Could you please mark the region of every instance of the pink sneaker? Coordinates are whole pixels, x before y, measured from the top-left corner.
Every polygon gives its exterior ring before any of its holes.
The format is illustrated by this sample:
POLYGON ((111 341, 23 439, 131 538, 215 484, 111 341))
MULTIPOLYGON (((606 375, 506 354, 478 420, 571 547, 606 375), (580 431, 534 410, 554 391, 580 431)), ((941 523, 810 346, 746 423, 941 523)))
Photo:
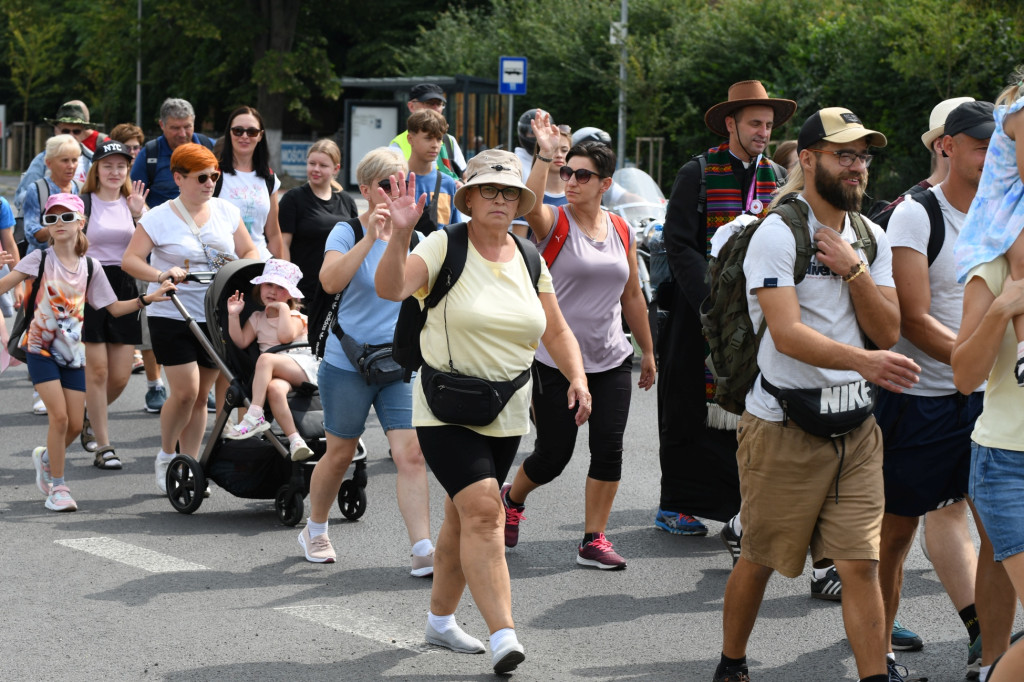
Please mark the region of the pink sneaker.
POLYGON ((578 549, 577 564, 596 567, 605 570, 625 569, 626 561, 613 550, 612 542, 608 541, 603 533, 598 533, 592 541, 585 544, 581 544, 578 549))
POLYGON ((511 484, 506 484, 501 487, 500 496, 505 512, 505 525, 504 529, 505 541, 505 546, 511 548, 517 545, 519 537, 519 525, 521 521, 526 519, 524 512, 526 506, 518 506, 510 505, 507 500, 507 494, 511 487, 511 484))
POLYGON ((309 534, 308 524, 302 531, 298 537, 298 542, 304 551, 305 557, 308 561, 315 563, 334 563, 336 560, 336 554, 326 533, 311 538, 309 534))
POLYGON ((36 447, 32 453, 32 458, 36 473, 36 485, 43 494, 48 497, 50 494, 50 489, 52 485, 52 480, 49 463, 42 460, 42 456, 46 451, 46 447, 36 447))
POLYGON ((247 412, 240 423, 230 428, 225 435, 229 439, 238 440, 245 439, 267 430, 271 427, 270 423, 265 420, 263 416, 255 417, 247 412))
POLYGON ((52 488, 45 503, 46 508, 54 511, 63 512, 70 512, 77 511, 77 504, 72 498, 68 487, 64 485, 59 485, 52 488))

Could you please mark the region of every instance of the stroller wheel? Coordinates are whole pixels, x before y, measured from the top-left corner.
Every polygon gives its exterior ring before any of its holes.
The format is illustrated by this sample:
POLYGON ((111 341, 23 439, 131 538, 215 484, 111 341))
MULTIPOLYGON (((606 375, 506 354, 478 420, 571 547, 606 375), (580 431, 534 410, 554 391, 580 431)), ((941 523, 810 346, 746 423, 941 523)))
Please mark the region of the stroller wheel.
POLYGON ((304 502, 302 492, 292 489, 289 485, 284 485, 278 490, 274 504, 278 519, 284 525, 289 526, 293 526, 297 525, 304 515, 304 502))
POLYGON ((206 477, 199 462, 186 455, 177 455, 169 464, 166 475, 166 485, 167 495, 172 506, 179 512, 185 514, 190 514, 199 508, 202 503, 207 484, 206 477))
POLYGON ((367 501, 365 489, 350 479, 343 482, 339 491, 338 502, 339 507, 343 515, 348 519, 353 521, 358 519, 364 514, 367 501))

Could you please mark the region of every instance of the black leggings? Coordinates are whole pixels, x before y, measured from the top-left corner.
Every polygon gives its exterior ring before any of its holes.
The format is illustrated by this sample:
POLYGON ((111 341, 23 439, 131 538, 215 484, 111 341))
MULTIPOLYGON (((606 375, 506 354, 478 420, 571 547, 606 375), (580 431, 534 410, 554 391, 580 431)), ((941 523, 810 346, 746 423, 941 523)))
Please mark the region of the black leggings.
POLYGON ((490 478, 495 478, 499 486, 504 482, 515 458, 521 438, 520 436, 499 437, 482 435, 466 427, 455 425, 416 427, 417 437, 426 462, 437 480, 452 499, 461 490, 473 483, 490 478))
MULTIPOLYGON (((578 429, 575 423, 575 408, 567 409, 567 392, 570 382, 557 370, 535 361, 534 365, 533 404, 537 434, 533 453, 521 465, 529 479, 540 486, 548 483, 560 475, 570 460, 574 450, 578 429)), ((621 477, 623 440, 631 400, 632 360, 631 355, 620 366, 601 372, 586 374, 592 399, 593 410, 589 419, 589 441, 591 456, 588 477, 600 481, 619 481, 621 477)))

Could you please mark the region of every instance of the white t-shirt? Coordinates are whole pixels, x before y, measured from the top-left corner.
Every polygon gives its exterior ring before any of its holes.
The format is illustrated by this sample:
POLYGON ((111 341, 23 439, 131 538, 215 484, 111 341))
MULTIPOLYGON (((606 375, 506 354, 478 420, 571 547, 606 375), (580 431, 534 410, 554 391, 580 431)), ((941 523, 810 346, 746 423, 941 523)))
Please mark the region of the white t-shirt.
MULTIPOLYGON (((224 173, 219 197, 234 204, 241 213, 241 217, 259 252, 261 259, 265 261, 271 257, 264 233, 265 225, 271 209, 271 199, 267 189, 266 179, 258 176, 255 171, 236 171, 232 173, 224 173)), ((274 178, 274 192, 278 192, 281 182, 275 173, 274 178)))
MULTIPOLYGON (((162 272, 174 267, 180 267, 198 272, 211 271, 206 251, 185 222, 171 210, 172 202, 166 202, 144 214, 138 224, 138 228, 144 229, 154 244, 150 264, 162 272)), ((236 256, 233 235, 240 222, 239 210, 230 202, 212 197, 208 202, 210 217, 204 224, 198 225, 201 239, 210 249, 236 256)), ((177 297, 198 322, 205 322, 204 298, 209 285, 192 282, 178 283, 177 297)), ((159 301, 151 304, 147 309, 147 316, 184 320, 172 301, 159 301)), ((155 293, 159 285, 151 282, 146 293, 155 293)))
MULTIPOLYGON (((959 211, 950 204, 939 186, 925 190, 934 193, 939 202, 945 224, 945 235, 942 247, 929 269, 929 281, 931 296, 930 313, 936 320, 957 334, 961 323, 964 286, 956 281, 953 255, 954 247, 966 214, 959 211)), ((891 216, 887 232, 891 247, 907 247, 927 256, 930 233, 930 224, 925 206, 909 198, 898 205, 891 216)), ((903 392, 912 395, 936 397, 956 393, 951 367, 933 358, 901 336, 893 350, 912 358, 921 368, 919 383, 903 392)))
MULTIPOLYGON (((835 341, 859 348, 864 348, 864 337, 858 324, 848 284, 812 255, 806 275, 796 288, 802 323, 835 341)), ((751 320, 755 329, 760 327, 763 315, 756 293, 759 288, 793 287, 796 245, 791 229, 776 215, 769 215, 751 238, 743 268, 748 287, 747 300, 751 320)), ((778 388, 822 388, 860 381, 862 377, 855 371, 818 368, 778 352, 768 329, 763 336, 758 352, 758 366, 766 379, 778 388)), ((894 287, 891 269, 892 260, 889 242, 881 228, 865 219, 877 243, 877 254, 868 271, 877 286, 894 287)), ((767 393, 761 385, 759 376, 745 402, 746 409, 755 416, 770 421, 782 421, 783 412, 776 399, 767 393)), ((843 239, 851 243, 858 239, 847 214, 842 233, 843 239)), ((808 206, 810 235, 825 226, 818 221, 808 206)), ((869 260, 863 251, 857 251, 864 263, 869 260)))

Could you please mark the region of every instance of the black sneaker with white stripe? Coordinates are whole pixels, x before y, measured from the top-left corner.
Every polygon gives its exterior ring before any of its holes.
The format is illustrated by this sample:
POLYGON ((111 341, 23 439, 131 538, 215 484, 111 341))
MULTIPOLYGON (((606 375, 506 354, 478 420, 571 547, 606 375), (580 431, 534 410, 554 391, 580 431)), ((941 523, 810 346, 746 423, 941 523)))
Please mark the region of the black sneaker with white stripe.
POLYGON ((812 598, 834 601, 841 601, 842 597, 841 595, 842 585, 840 578, 835 566, 830 566, 825 575, 822 579, 815 579, 812 574, 811 585, 811 594, 812 598))
POLYGON ((720 538, 730 554, 732 561, 732 565, 735 566, 740 555, 741 551, 741 535, 736 533, 734 529, 733 524, 737 517, 735 516, 723 526, 720 532, 720 538))

